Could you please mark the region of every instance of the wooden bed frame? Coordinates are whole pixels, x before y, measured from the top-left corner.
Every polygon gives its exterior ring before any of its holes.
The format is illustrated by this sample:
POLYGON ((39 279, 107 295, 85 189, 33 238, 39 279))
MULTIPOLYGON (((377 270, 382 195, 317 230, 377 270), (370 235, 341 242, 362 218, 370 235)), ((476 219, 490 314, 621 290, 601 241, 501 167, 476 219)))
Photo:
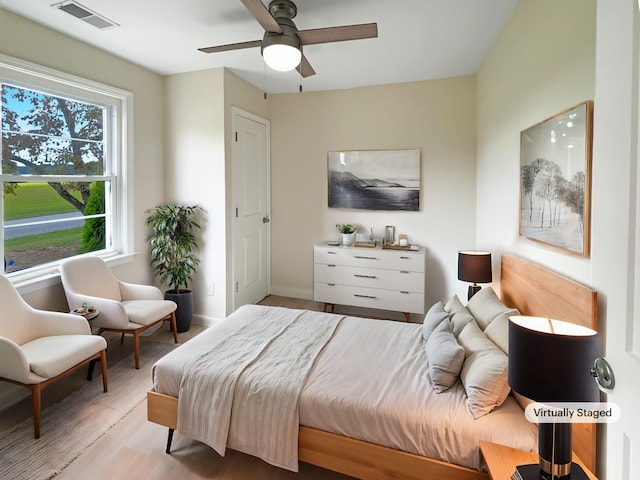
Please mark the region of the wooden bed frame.
MULTIPOLYGON (((361 479, 380 480, 395 479, 422 480, 426 478, 433 480, 489 480, 487 473, 421 456, 365 442, 307 427, 300 426, 299 437, 299 460, 361 479)), ((509 255, 502 255, 501 296, 506 305, 517 309, 524 315, 544 316, 573 322, 596 329, 597 319, 597 300, 596 291, 523 259, 509 255)), ((178 398, 150 391, 147 396, 148 404, 148 420, 170 428, 170 437, 177 424, 178 398)), ((591 471, 595 471, 595 424, 574 424, 574 451, 591 471)), ((167 446, 167 454, 170 446, 170 439, 167 446)))

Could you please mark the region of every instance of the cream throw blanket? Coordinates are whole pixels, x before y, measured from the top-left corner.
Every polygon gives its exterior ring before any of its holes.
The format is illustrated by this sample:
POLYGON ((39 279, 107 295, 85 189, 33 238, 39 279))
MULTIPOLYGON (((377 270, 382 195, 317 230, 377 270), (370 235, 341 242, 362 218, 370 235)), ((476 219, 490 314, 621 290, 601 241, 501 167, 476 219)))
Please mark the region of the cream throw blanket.
POLYGON ((215 451, 224 456, 227 443, 233 448, 258 457, 276 466, 298 472, 299 396, 316 358, 335 332, 343 317, 319 312, 274 308, 269 315, 264 314, 228 337, 215 347, 196 358, 186 370, 180 385, 177 430, 212 447, 215 451))

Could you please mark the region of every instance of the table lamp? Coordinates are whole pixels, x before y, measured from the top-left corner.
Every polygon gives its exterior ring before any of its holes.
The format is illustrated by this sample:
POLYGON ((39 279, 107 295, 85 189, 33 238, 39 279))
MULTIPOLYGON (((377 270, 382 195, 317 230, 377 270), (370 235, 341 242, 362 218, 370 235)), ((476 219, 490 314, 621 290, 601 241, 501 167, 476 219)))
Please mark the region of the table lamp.
MULTIPOLYGON (((512 316, 509 320, 509 342, 508 383, 514 391, 536 402, 599 402, 598 388, 591 370, 598 355, 599 341, 597 332, 582 326, 562 321, 536 317, 512 316)), ((555 479, 588 480, 587 476, 579 465, 572 462, 572 423, 539 423, 538 438, 539 468, 534 465, 519 466, 517 472, 523 480, 555 479)))
POLYGON ((477 283, 492 283, 491 253, 484 251, 468 251, 459 251, 458 258, 458 280, 474 283, 468 287, 468 300, 482 288, 477 283))

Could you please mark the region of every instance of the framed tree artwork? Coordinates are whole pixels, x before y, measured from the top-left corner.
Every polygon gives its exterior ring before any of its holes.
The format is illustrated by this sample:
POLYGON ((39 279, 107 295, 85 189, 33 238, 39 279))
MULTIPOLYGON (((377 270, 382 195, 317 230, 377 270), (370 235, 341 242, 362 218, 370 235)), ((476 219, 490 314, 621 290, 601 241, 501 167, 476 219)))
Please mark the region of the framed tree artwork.
POLYGON ((535 241, 586 257, 590 256, 590 205, 593 101, 587 101, 557 114, 521 132, 520 199, 520 235, 535 241))
POLYGON ((420 150, 412 149, 408 150, 385 150, 337 151, 328 153, 328 206, 332 208, 346 208, 376 210, 392 210, 419 211, 420 191, 420 150))

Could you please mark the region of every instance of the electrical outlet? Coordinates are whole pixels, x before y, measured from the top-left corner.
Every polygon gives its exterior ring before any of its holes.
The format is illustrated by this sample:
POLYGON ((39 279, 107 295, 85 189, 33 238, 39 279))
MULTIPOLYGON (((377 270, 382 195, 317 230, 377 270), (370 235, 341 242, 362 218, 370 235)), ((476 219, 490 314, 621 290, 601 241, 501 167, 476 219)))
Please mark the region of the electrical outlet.
POLYGON ((212 282, 208 282, 207 285, 207 292, 209 296, 214 296, 214 283, 212 282))

